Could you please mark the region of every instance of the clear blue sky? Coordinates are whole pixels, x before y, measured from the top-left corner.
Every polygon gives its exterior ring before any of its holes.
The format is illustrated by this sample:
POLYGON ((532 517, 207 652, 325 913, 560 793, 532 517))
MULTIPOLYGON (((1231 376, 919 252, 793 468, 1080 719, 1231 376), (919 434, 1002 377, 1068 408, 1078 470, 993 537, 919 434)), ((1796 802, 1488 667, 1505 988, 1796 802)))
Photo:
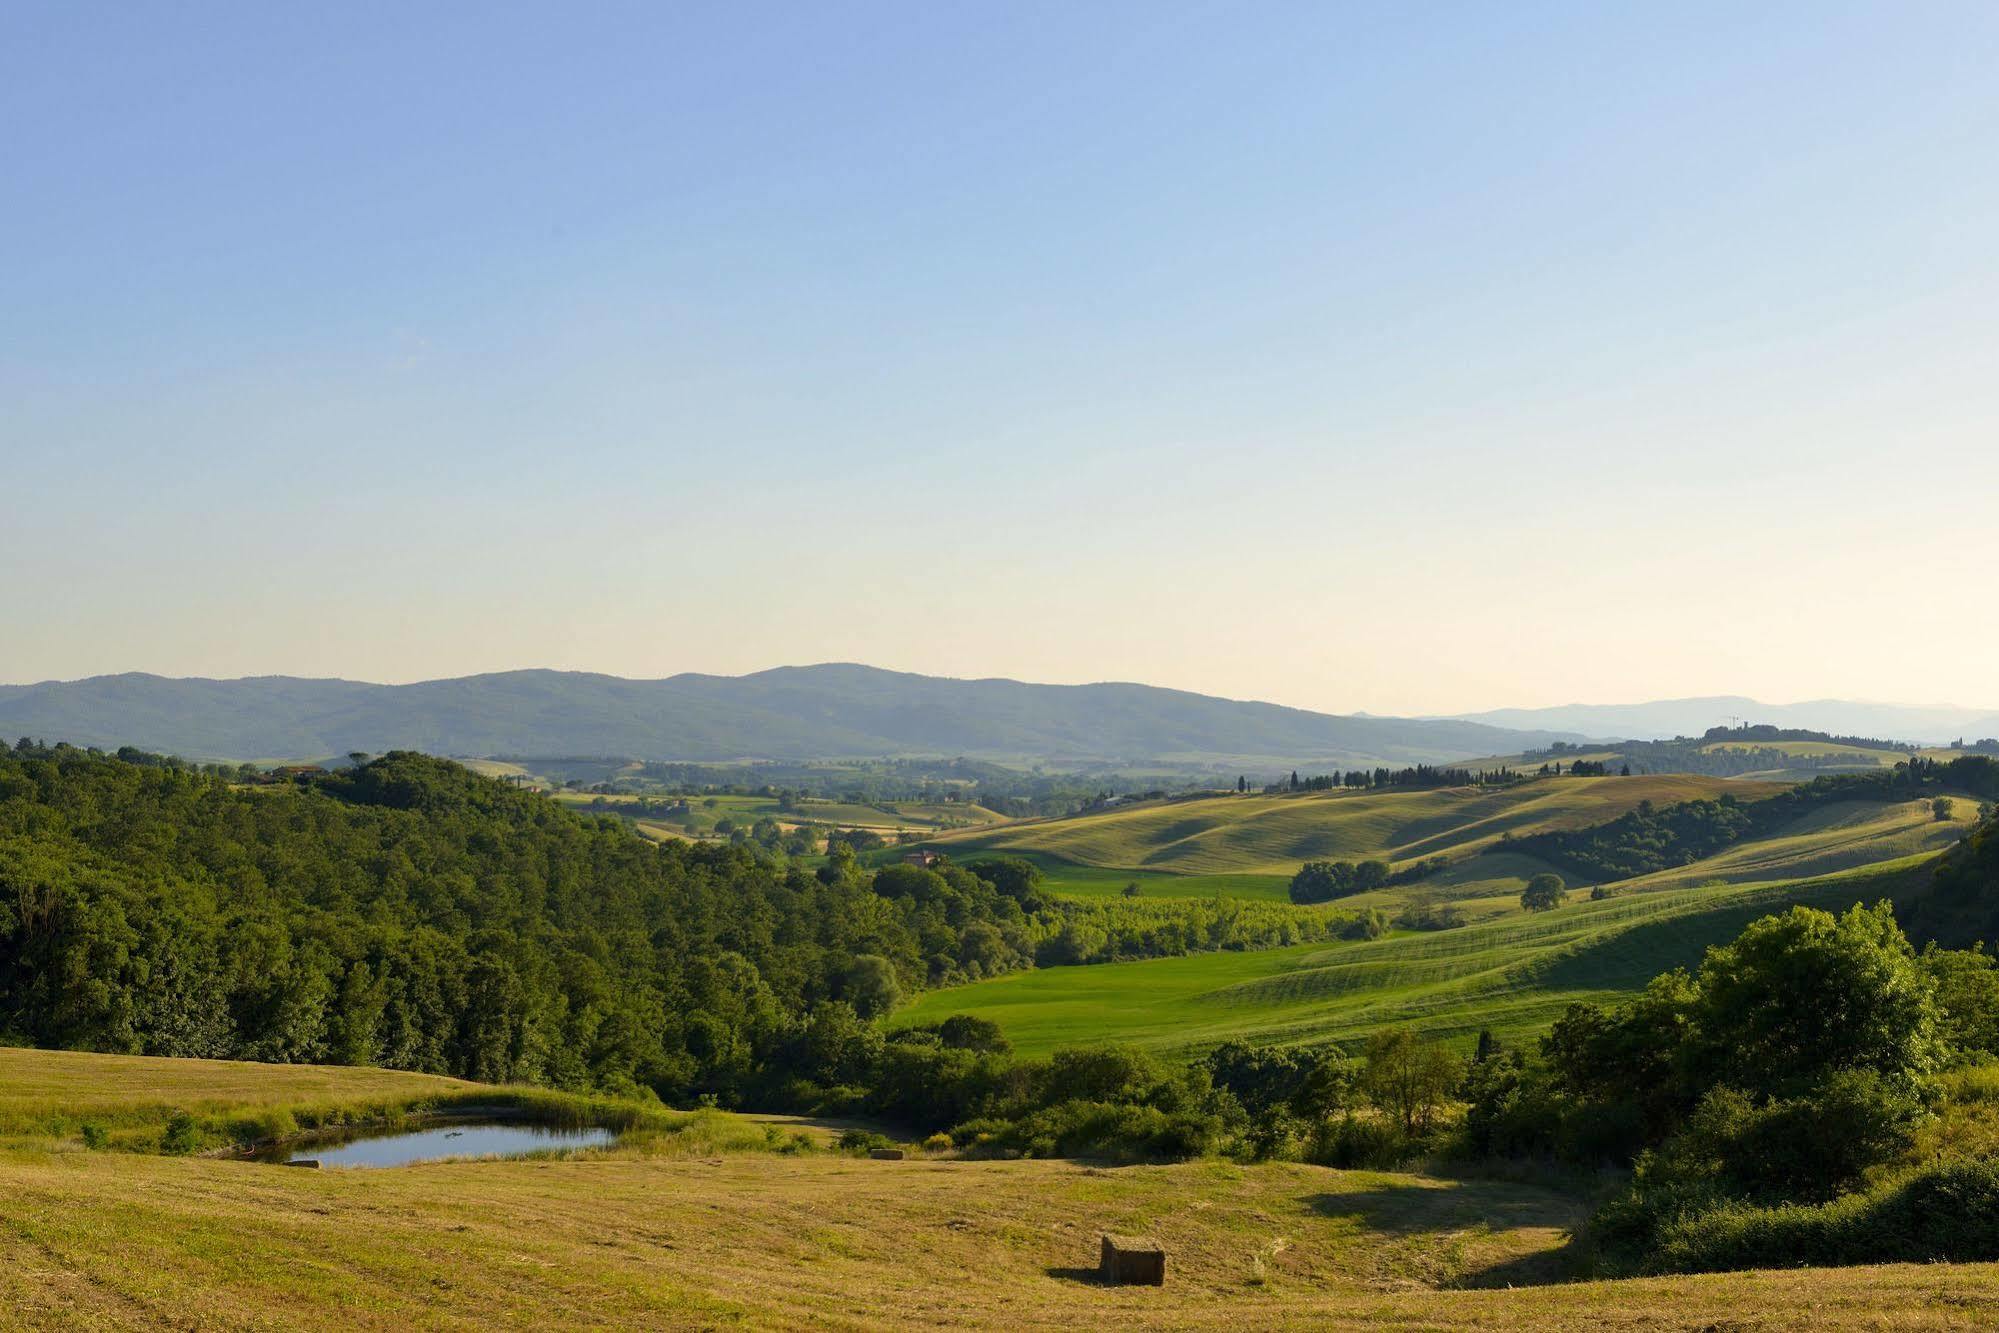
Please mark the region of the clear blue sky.
POLYGON ((1717 692, 1999 703, 1999 76, 1999 4, 1147 4, 129 6, 21 1, 0 24, 0 681, 107 673, 339 675, 391 681, 540 664, 647 676, 838 659, 959 675, 1135 679, 1337 710, 1422 711, 1717 692))

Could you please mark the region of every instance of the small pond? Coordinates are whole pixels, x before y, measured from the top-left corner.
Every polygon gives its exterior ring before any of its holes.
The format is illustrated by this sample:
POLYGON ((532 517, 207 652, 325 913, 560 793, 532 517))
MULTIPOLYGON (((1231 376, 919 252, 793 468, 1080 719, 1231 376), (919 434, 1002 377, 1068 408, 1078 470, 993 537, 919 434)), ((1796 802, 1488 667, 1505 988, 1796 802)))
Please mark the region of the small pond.
POLYGON ((420 1128, 354 1132, 287 1144, 258 1154, 258 1160, 280 1163, 316 1161, 323 1167, 388 1167, 459 1158, 516 1157, 544 1151, 606 1146, 616 1140, 615 1132, 603 1127, 559 1128, 520 1121, 453 1121, 420 1128))

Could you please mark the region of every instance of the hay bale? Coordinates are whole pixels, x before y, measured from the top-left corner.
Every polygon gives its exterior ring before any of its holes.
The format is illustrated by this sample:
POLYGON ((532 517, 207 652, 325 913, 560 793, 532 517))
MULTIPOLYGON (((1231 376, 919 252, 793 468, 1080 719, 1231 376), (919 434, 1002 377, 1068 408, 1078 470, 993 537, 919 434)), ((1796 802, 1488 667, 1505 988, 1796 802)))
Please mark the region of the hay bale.
POLYGON ((899 1148, 880 1148, 870 1150, 869 1157, 874 1160, 891 1161, 899 1161, 904 1159, 904 1151, 899 1148))
POLYGON ((1105 1283, 1115 1285, 1145 1285, 1164 1286, 1166 1256, 1163 1247, 1150 1239, 1101 1233, 1101 1277, 1105 1283))

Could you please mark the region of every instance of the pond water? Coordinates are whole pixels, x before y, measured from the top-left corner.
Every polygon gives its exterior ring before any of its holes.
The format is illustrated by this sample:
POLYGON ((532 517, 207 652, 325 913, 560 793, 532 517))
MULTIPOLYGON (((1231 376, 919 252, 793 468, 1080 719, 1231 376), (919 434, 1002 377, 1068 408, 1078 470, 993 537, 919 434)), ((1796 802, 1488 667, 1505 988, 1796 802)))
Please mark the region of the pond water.
POLYGON ((284 1146, 261 1156, 261 1160, 280 1162, 316 1161, 323 1167, 387 1167, 458 1158, 517 1157, 540 1151, 594 1147, 611 1144, 617 1135, 602 1127, 567 1129, 522 1122, 457 1122, 433 1125, 422 1129, 355 1133, 284 1146))

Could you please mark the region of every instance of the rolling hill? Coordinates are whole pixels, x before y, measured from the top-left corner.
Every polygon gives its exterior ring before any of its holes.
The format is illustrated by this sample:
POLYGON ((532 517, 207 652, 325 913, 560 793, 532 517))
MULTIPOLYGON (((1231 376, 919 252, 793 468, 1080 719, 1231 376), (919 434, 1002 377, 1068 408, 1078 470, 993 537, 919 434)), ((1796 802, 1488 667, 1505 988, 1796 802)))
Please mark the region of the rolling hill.
POLYGON ((271 759, 410 749, 445 755, 614 755, 656 760, 962 755, 1086 764, 1151 760, 1202 766, 1398 766, 1525 749, 1574 736, 1548 731, 1521 733, 1469 722, 1340 716, 1134 684, 1051 685, 929 677, 844 663, 776 669, 739 677, 688 674, 649 682, 587 673, 528 670, 398 685, 275 677, 211 680, 131 674, 0 688, 0 734, 112 748, 126 745, 202 758, 271 759))
POLYGON ((1777 792, 1782 786, 1685 775, 1654 775, 1628 778, 1555 778, 1496 788, 1382 789, 1275 795, 1226 795, 1155 801, 1065 819, 1029 821, 941 836, 930 844, 964 856, 972 849, 1029 852, 1086 866, 1187 875, 1245 874, 1290 875, 1306 860, 1376 858, 1400 863, 1439 856, 1462 858, 1485 849, 1505 836, 1577 828, 1611 820, 1647 801, 1661 806, 1728 793, 1745 800, 1777 792))
POLYGON ((1443 931, 1391 935, 1373 940, 1036 970, 926 993, 895 1017, 897 1023, 935 1022, 958 1013, 993 1019, 1019 1050, 1041 1054, 1077 1042, 1115 1040, 1166 1050, 1201 1049, 1235 1038, 1277 1043, 1358 1039, 1385 1027, 1406 1025, 1439 1038, 1465 1041, 1487 1028, 1511 1045, 1542 1033, 1570 1003, 1607 1001, 1635 990, 1663 971, 1696 963, 1705 947, 1733 938, 1750 920, 1796 903, 1837 910, 1856 902, 1905 896, 1926 873, 1927 857, 1917 856, 1821 878, 1630 894, 1443 931))
POLYGON ((1461 719, 1503 727, 1573 731, 1596 737, 1627 739, 1666 739, 1677 736, 1695 736, 1739 718, 1754 723, 1940 745, 1961 737, 1973 739, 1999 734, 1999 715, 1988 708, 1922 707, 1833 699, 1775 705, 1740 696, 1711 696, 1627 704, 1591 705, 1576 704, 1541 708, 1509 708, 1455 715, 1461 719))

